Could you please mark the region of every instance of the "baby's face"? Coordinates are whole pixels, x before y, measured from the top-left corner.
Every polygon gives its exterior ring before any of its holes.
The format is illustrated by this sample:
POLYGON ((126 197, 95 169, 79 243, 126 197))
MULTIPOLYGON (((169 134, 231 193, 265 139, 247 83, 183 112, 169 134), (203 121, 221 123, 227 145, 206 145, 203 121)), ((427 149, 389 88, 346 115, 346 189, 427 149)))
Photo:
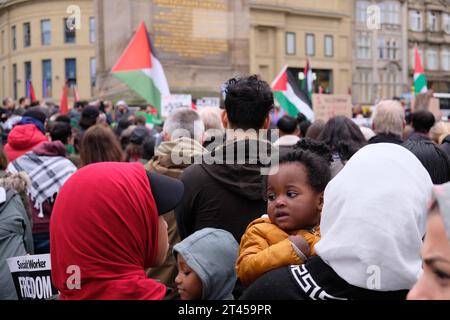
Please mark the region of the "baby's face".
POLYGON ((301 163, 285 163, 280 165, 276 174, 268 176, 267 190, 268 208, 268 214, 271 221, 281 229, 287 231, 292 231, 309 227, 313 227, 319 223, 320 219, 320 213, 323 199, 322 194, 314 191, 310 185, 306 169, 301 163))
POLYGON ((181 300, 200 300, 202 297, 202 290, 203 286, 201 280, 198 276, 188 265, 185 261, 181 254, 177 254, 177 263, 178 273, 175 279, 175 284, 176 282, 178 292, 180 296, 181 300))

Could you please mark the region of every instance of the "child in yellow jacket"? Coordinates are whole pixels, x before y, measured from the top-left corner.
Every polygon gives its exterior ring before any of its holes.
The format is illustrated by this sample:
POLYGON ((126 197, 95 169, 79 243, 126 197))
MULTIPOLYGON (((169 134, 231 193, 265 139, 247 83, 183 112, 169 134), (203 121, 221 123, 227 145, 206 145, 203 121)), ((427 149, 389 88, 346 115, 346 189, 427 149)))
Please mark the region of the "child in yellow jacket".
POLYGON ((329 163, 324 157, 310 151, 300 149, 291 152, 282 157, 278 166, 272 167, 267 182, 268 216, 256 219, 248 226, 240 244, 240 252, 236 265, 236 270, 239 278, 244 285, 248 286, 264 273, 270 270, 293 264, 302 264, 310 256, 316 255, 314 246, 320 239, 320 232, 319 228, 320 216, 323 204, 323 196, 324 190, 331 178, 329 163))

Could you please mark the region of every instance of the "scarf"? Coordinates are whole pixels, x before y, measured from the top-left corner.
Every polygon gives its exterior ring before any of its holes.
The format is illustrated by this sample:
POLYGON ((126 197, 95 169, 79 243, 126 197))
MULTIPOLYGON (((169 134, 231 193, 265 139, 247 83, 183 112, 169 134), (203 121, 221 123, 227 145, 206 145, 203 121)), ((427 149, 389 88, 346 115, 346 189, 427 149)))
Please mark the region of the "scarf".
POLYGON ((324 203, 320 225, 322 237, 316 247, 316 252, 338 275, 350 284, 359 287, 379 291, 392 291, 409 289, 414 285, 421 273, 421 254, 422 240, 424 236, 428 202, 431 196, 432 182, 428 173, 416 157, 403 147, 393 144, 380 143, 364 147, 351 158, 343 169, 328 185, 324 194, 324 203))
POLYGON ((43 123, 40 121, 34 118, 30 117, 22 117, 22 119, 16 124, 19 125, 32 124, 36 126, 45 136, 46 132, 46 131, 43 123))
POLYGON ((157 208, 144 167, 136 163, 96 163, 80 169, 68 180, 59 193, 53 211, 50 224, 51 258, 53 283, 60 292, 60 299, 117 300, 138 300, 163 299, 166 290, 164 285, 146 277, 145 268, 152 265, 157 256, 158 222, 157 208), (71 273, 66 271, 72 266, 76 266, 80 269, 81 282, 78 289, 70 289, 67 284, 71 281, 71 273))
POLYGON ((69 160, 64 157, 65 153, 64 145, 59 141, 53 142, 45 142, 37 146, 33 150, 18 158, 8 165, 7 171, 12 173, 21 172, 26 172, 33 183, 27 188, 27 192, 31 199, 35 208, 39 211, 38 218, 44 218, 43 205, 45 201, 49 200, 54 203, 55 197, 61 187, 72 174, 76 171, 76 167, 69 160))

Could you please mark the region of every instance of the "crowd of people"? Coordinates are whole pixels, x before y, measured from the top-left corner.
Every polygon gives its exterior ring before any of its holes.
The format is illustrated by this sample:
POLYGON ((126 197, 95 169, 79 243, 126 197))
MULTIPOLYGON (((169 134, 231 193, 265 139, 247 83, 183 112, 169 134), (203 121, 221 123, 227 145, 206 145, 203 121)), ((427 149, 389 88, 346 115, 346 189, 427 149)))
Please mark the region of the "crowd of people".
POLYGON ((396 100, 383 100, 376 106, 371 128, 359 126, 351 119, 338 115, 326 121, 310 121, 300 113, 296 118, 286 115, 274 115, 275 102, 270 86, 256 76, 248 76, 227 81, 223 109, 207 108, 199 112, 190 108, 178 108, 161 123, 154 123, 152 106, 144 106, 137 112, 131 112, 126 102, 79 102, 65 115, 54 105, 31 106, 28 99, 5 99, 1 111, 2 147, 0 151, 0 253, 0 299, 18 299, 6 261, 10 257, 50 253, 52 281, 59 293, 56 299, 153 299, 157 300, 302 299, 329 299, 342 300, 365 299, 450 299, 450 211, 447 200, 450 196, 450 126, 425 109, 406 115, 403 106, 396 100), (277 161, 269 163, 262 158, 262 149, 277 155, 277 161), (70 278, 67 272, 69 266, 80 268, 80 278, 70 278), (216 162, 199 161, 209 154, 216 162))

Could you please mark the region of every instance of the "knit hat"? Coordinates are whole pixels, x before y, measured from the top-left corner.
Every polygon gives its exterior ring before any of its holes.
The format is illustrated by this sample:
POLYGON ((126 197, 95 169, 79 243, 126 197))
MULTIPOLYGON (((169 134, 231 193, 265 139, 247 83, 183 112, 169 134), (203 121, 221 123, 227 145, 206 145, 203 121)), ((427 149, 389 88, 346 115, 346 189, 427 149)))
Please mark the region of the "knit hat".
POLYGON ((146 128, 142 126, 138 126, 138 127, 134 129, 130 137, 130 142, 137 145, 142 145, 145 139, 145 138, 149 136, 149 132, 146 128))
POLYGON ((37 107, 38 108, 32 108, 26 111, 23 116, 25 117, 29 117, 35 119, 39 121, 43 124, 45 123, 46 119, 47 118, 45 113, 41 108, 37 107))

